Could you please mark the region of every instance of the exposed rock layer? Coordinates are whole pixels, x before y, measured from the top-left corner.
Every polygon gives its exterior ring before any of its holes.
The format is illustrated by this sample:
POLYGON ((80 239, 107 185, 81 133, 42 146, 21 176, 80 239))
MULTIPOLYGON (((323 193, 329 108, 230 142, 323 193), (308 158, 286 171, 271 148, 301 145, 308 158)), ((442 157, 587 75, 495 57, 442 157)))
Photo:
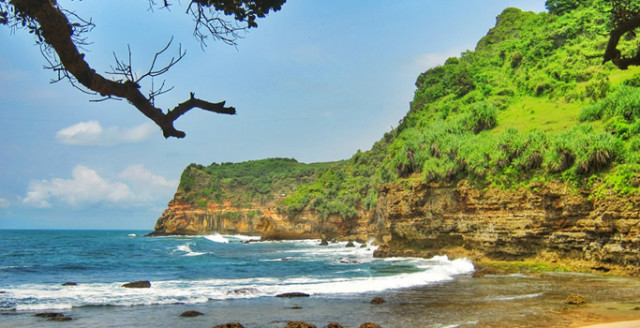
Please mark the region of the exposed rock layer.
POLYGON ((208 234, 213 232, 261 235, 267 239, 332 238, 374 238, 383 245, 376 251, 376 256, 417 256, 428 257, 436 255, 464 256, 507 261, 533 259, 550 262, 574 261, 584 268, 602 270, 623 269, 632 274, 638 273, 640 266, 640 199, 636 197, 616 197, 593 199, 588 191, 579 191, 558 183, 542 184, 516 190, 502 190, 494 188, 480 190, 463 181, 454 186, 444 186, 414 181, 405 181, 384 186, 381 190, 377 209, 362 213, 359 221, 348 221, 334 216, 322 222, 313 212, 304 212, 292 219, 277 213, 273 204, 254 204, 253 209, 258 209, 264 214, 249 220, 246 215, 236 220, 223 219, 220 213, 226 210, 249 211, 221 206, 198 208, 181 202, 178 194, 156 225, 153 235, 174 234, 208 234))
POLYGON ((378 256, 404 255, 429 256, 449 253, 466 255, 473 254, 496 260, 545 259, 549 261, 576 261, 589 268, 606 270, 617 267, 637 272, 640 265, 640 200, 636 197, 615 197, 592 200, 589 193, 577 191, 562 184, 544 184, 516 190, 501 190, 494 188, 480 190, 470 187, 464 180, 452 187, 415 183, 392 184, 385 188, 381 202, 391 236, 387 246, 379 249, 378 256))

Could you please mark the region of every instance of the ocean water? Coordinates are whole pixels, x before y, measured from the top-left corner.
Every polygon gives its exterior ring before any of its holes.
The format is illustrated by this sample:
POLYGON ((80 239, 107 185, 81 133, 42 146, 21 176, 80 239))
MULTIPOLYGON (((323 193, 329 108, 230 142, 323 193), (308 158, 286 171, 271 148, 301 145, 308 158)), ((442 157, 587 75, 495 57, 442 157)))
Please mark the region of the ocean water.
POLYGON ((353 249, 340 242, 321 247, 318 240, 282 242, 256 242, 255 237, 214 235, 202 236, 144 237, 144 231, 0 231, 0 311, 18 313, 38 311, 66 311, 85 307, 128 307, 174 305, 193 305, 242 299, 246 300, 272 297, 282 293, 295 292, 307 293, 316 298, 349 297, 355 295, 422 286, 454 280, 457 276, 474 272, 473 264, 465 258, 451 261, 444 257, 429 259, 401 258, 380 259, 372 258, 375 247, 369 244, 357 244, 353 249), (139 280, 150 280, 152 287, 148 289, 131 289, 121 287, 125 283, 139 280), (76 286, 62 286, 66 282, 74 282, 76 286))
MULTIPOLYGON (((631 279, 572 273, 553 273, 533 275, 502 275, 472 278, 473 264, 467 259, 448 260, 445 256, 426 259, 404 258, 375 259, 372 255, 376 247, 367 244, 348 249, 343 242, 320 247, 318 240, 290 242, 249 242, 252 238, 244 236, 143 237, 145 231, 0 231, 0 327, 185 327, 209 327, 228 322, 239 322, 248 328, 283 328, 289 320, 302 320, 323 328, 330 322, 339 322, 345 327, 356 327, 365 322, 374 322, 384 327, 567 327, 582 309, 568 307, 563 301, 570 293, 587 296, 593 308, 609 309, 614 301, 628 308, 629 319, 640 317, 640 281, 631 279), (67 322, 56 322, 34 316, 40 312, 59 312, 73 319, 67 322), (150 280, 150 289, 130 289, 121 287, 125 282, 150 280), (305 292, 312 297, 285 299, 273 296, 289 292, 305 292), (179 315, 186 310, 201 311, 204 315, 193 318, 183 318, 179 315), (385 304, 373 305, 369 302, 378 295, 386 300, 385 304), (61 286, 66 282, 76 282, 77 286, 61 286)), ((590 315, 596 321, 602 317, 590 315)))

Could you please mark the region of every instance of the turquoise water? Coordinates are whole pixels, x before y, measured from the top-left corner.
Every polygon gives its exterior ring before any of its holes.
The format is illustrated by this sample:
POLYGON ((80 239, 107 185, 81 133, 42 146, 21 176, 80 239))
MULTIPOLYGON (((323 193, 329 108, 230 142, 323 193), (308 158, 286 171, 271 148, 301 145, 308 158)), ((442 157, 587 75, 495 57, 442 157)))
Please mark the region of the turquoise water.
POLYGON ((303 292, 317 297, 366 293, 420 286, 452 280, 455 276, 473 271, 473 265, 465 259, 451 261, 443 257, 426 260, 406 258, 374 259, 372 255, 376 247, 366 244, 347 249, 346 243, 336 243, 321 247, 318 240, 290 242, 250 242, 252 237, 215 235, 191 237, 144 237, 144 231, 0 231, 0 292, 0 311, 30 311, 61 310, 91 306, 126 306, 188 304, 199 304, 221 300, 261 298, 289 292, 303 292), (153 286, 149 289, 123 289, 121 284, 138 280, 149 280, 153 286), (61 286, 66 282, 75 282, 77 286, 61 286))

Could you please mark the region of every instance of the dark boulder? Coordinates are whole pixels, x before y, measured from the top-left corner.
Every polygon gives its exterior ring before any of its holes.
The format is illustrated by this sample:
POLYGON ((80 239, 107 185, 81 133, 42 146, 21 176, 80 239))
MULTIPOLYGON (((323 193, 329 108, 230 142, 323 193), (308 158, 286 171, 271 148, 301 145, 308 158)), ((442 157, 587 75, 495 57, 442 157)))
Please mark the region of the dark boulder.
POLYGON ((197 311, 191 310, 183 312, 180 316, 183 317, 194 317, 204 315, 203 313, 197 311))
POLYGON ((244 328, 244 326, 237 322, 230 322, 232 323, 227 323, 214 326, 213 328, 244 328))
POLYGON ((367 322, 360 325, 359 328, 382 328, 381 326, 371 322, 367 322))
POLYGON ((322 246, 328 246, 329 244, 327 240, 326 239, 322 239, 319 245, 322 246))
POLYGON ((276 295, 276 297, 283 298, 288 298, 305 297, 310 297, 310 295, 305 293, 297 292, 291 292, 289 293, 284 293, 276 295))
POLYGON ((52 321, 71 321, 72 319, 73 318, 63 315, 65 314, 54 312, 46 312, 42 313, 38 313, 34 316, 39 317, 46 318, 52 321))
POLYGON ((78 284, 74 282, 66 282, 61 285, 63 286, 77 286, 78 284))
POLYGON ((384 299, 381 297, 375 297, 371 300, 371 304, 380 304, 385 303, 385 299, 384 299))
POLYGON ((343 328, 343 326, 336 322, 332 322, 330 323, 325 327, 328 328, 343 328))
POLYGON ((151 286, 151 285, 150 281, 137 281, 128 283, 122 285, 122 287, 129 288, 150 288, 151 286))
POLYGON ((287 323, 287 325, 283 328, 316 328, 316 326, 305 322, 299 321, 291 321, 287 323))
POLYGON ((351 241, 348 241, 345 247, 355 247, 355 246, 354 242, 350 240, 351 241))
POLYGON ((64 316, 62 313, 52 312, 45 312, 41 313, 36 313, 35 316, 37 317, 50 318, 64 316))

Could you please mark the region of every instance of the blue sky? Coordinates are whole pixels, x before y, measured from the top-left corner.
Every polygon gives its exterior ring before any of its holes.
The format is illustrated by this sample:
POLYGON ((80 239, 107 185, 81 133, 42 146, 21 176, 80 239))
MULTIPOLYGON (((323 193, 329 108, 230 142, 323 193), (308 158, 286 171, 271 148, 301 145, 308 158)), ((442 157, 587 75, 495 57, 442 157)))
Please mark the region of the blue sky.
POLYGON ((544 0, 458 0, 436 1, 397 0, 389 1, 289 0, 281 10, 258 21, 259 27, 243 34, 236 48, 211 40, 203 51, 193 35, 193 21, 185 13, 186 0, 168 10, 149 11, 146 0, 77 1, 59 0, 60 5, 95 23, 96 27, 87 36, 91 44, 84 49, 87 61, 99 72, 109 71, 114 62, 114 53, 123 58, 131 46, 134 70, 145 71, 155 53, 173 37, 174 45, 169 54, 175 55, 179 43, 187 52, 186 58, 155 83, 164 81, 175 89, 155 100, 158 107, 168 109, 187 99, 190 92, 210 101, 225 100, 239 112, 234 116, 220 115, 193 110, 175 122, 176 127, 188 133, 185 139, 164 139, 160 130, 128 103, 121 101, 90 102, 95 96, 83 94, 65 81, 51 84, 55 73, 42 68, 46 63, 32 37, 27 31, 0 27, 0 152, 0 229, 151 229, 175 191, 182 170, 190 163, 235 162, 274 157, 294 158, 301 162, 323 162, 348 158, 358 150, 367 150, 406 115, 415 89, 414 82, 420 73, 468 49, 473 50, 477 41, 495 24, 495 17, 506 7, 516 7, 537 12, 544 11, 544 0))

